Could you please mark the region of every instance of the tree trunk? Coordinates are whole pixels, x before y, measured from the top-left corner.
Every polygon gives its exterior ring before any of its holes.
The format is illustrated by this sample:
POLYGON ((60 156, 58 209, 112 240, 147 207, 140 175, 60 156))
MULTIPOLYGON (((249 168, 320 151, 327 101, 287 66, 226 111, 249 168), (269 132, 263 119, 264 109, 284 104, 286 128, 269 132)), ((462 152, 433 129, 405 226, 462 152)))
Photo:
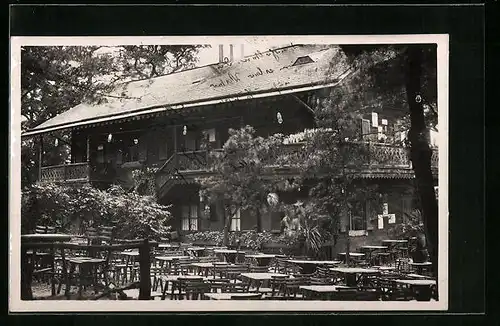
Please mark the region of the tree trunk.
POLYGON ((257 229, 256 231, 258 232, 262 232, 262 228, 261 213, 260 209, 257 209, 256 212, 256 219, 257 219, 256 223, 257 229))
POLYGON ((229 237, 229 230, 231 223, 232 214, 230 213, 230 209, 226 209, 225 214, 225 222, 223 232, 223 245, 226 246, 228 245, 229 237))
POLYGON ((437 276, 438 264, 438 206, 434 188, 434 180, 431 168, 431 162, 432 150, 429 145, 428 134, 428 129, 425 122, 421 96, 421 80, 423 59, 423 55, 421 46, 410 46, 407 51, 406 56, 406 70, 405 74, 406 82, 406 90, 410 114, 410 118, 411 124, 408 136, 410 144, 410 157, 415 175, 417 185, 417 189, 421 204, 423 222, 426 235, 427 243, 433 267, 433 273, 435 277, 437 276))

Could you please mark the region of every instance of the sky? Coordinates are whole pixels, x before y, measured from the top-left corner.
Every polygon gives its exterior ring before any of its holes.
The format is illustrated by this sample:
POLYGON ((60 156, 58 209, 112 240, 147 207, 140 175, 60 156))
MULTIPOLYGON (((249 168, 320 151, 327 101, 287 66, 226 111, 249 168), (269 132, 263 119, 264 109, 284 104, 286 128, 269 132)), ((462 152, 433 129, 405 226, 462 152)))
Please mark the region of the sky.
MULTIPOLYGON (((268 50, 272 48, 277 48, 291 45, 288 43, 284 43, 283 40, 277 41, 270 41, 257 39, 253 42, 245 42, 244 44, 233 44, 233 54, 235 59, 241 58, 241 46, 243 45, 243 56, 252 55, 258 51, 263 52, 268 50)), ((211 48, 205 48, 200 50, 199 55, 199 61, 196 66, 202 66, 217 63, 219 58, 219 48, 218 44, 211 44, 211 48)), ((224 56, 229 56, 229 44, 223 44, 224 56)))

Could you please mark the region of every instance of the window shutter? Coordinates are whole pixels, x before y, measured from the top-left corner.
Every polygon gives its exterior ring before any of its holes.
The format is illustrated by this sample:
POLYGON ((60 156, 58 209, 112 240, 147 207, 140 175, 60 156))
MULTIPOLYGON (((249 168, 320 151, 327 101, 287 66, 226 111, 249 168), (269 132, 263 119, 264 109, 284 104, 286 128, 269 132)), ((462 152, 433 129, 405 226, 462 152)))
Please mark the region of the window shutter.
POLYGON ((370 134, 371 130, 370 121, 367 119, 361 119, 361 127, 362 137, 363 139, 368 137, 370 134))
POLYGON ((341 213, 340 220, 340 232, 345 232, 347 231, 347 227, 349 222, 349 218, 347 213, 345 211, 341 213))
POLYGON ((373 206, 371 202, 367 200, 366 205, 366 229, 368 230, 372 230, 374 229, 374 225, 372 220, 376 213, 377 212, 374 212, 372 208, 373 206))

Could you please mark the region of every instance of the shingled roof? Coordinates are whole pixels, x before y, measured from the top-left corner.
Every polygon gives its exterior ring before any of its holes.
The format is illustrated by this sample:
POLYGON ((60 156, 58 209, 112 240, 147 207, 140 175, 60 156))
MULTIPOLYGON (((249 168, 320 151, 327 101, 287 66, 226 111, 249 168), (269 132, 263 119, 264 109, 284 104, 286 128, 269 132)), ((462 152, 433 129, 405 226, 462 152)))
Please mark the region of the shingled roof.
POLYGON ((241 100, 256 97, 263 97, 300 91, 306 88, 319 88, 333 86, 349 74, 349 66, 343 53, 338 46, 318 46, 298 45, 254 54, 234 62, 218 63, 149 79, 134 81, 120 85, 112 92, 108 94, 107 101, 101 104, 82 103, 64 112, 28 131, 23 135, 31 135, 108 121, 188 107, 212 104, 220 102, 241 100))

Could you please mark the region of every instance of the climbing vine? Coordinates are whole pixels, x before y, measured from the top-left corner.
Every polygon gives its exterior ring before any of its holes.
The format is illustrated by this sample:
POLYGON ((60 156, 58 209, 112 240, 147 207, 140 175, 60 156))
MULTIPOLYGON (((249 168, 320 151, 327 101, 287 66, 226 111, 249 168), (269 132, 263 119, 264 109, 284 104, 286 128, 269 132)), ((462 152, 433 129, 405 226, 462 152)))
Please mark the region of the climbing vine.
POLYGON ((145 195, 150 196, 157 199, 156 188, 156 182, 155 184, 156 177, 156 173, 159 169, 155 167, 143 167, 145 168, 137 169, 132 171, 132 176, 134 183, 134 191, 141 195, 145 195))

